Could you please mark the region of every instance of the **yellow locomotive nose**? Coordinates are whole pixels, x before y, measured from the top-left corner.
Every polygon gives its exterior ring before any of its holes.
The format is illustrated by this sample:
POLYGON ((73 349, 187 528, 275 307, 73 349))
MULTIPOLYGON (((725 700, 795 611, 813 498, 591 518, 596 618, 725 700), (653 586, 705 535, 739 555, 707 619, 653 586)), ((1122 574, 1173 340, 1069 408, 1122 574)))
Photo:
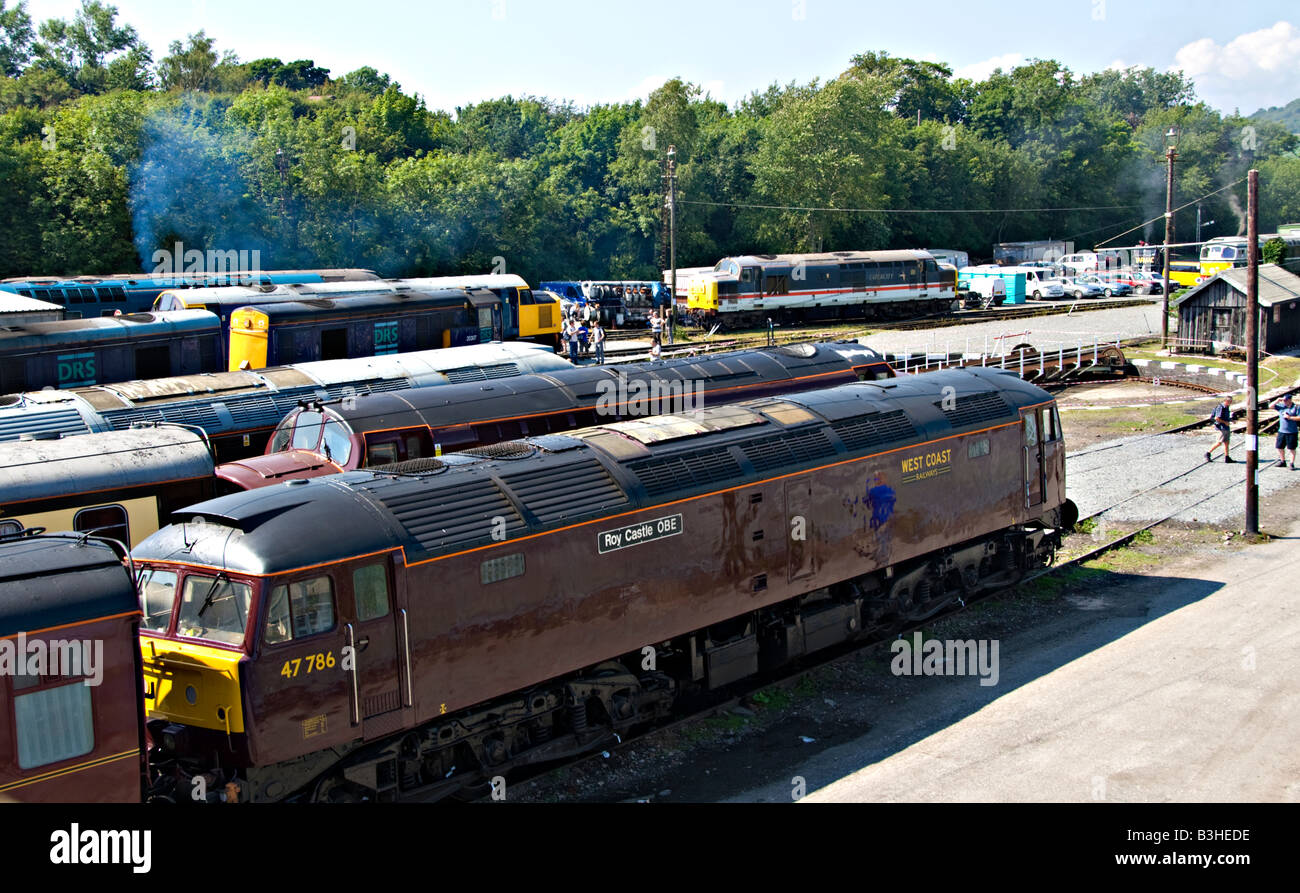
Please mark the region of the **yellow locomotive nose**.
POLYGON ((140 642, 142 652, 146 710, 150 719, 165 719, 171 722, 234 734, 244 732, 238 666, 243 655, 214 647, 141 635, 140 642))

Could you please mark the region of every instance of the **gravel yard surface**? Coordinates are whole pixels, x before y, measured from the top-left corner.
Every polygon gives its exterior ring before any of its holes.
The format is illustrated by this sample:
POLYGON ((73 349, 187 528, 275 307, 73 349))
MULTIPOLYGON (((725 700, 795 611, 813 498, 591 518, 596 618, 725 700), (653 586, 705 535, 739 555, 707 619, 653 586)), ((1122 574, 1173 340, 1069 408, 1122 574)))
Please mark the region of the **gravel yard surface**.
POLYGON ((986 341, 992 350, 999 336, 1011 346, 1027 341, 1043 352, 1061 342, 1072 348, 1081 340, 1088 345, 1096 338, 1113 343, 1117 336, 1122 339, 1160 334, 1160 306, 1154 303, 1147 306, 1130 307, 1070 314, 1064 305, 1060 314, 1026 319, 988 322, 923 330, 878 332, 861 339, 867 346, 884 353, 919 352, 983 352, 986 341))
MULTIPOLYGON (((1235 437, 1232 453, 1237 462, 1225 465, 1220 454, 1212 464, 1205 461, 1204 455, 1214 439, 1207 431, 1193 433, 1120 438, 1092 446, 1067 458, 1067 495, 1078 507, 1083 518, 1124 498, 1180 476, 1166 485, 1118 505, 1103 516, 1105 521, 1121 522, 1150 521, 1165 517, 1173 509, 1185 506, 1171 520, 1222 525, 1243 513, 1245 496, 1245 452, 1243 438, 1235 437)), ((1276 457, 1271 435, 1261 437, 1260 470, 1257 478, 1261 499, 1283 494, 1292 499, 1300 498, 1300 472, 1270 466, 1276 457)))

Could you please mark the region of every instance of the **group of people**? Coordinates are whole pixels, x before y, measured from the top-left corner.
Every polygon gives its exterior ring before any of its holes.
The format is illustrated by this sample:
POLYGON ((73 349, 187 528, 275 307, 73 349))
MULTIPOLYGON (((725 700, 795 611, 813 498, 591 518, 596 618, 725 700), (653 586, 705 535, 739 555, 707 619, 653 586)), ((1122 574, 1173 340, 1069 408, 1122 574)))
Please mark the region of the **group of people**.
MULTIPOLYGON (((562 337, 567 342, 570 361, 576 364, 581 356, 587 356, 594 347, 597 363, 604 365, 606 333, 599 316, 599 306, 596 305, 594 313, 585 313, 582 319, 577 312, 571 313, 562 326, 562 337)), ((584 310, 588 310, 592 305, 584 305, 584 310)))
MULTIPOLYGON (((1297 443, 1300 436, 1300 406, 1289 394, 1272 404, 1272 409, 1279 413, 1279 429, 1275 442, 1278 453, 1277 467, 1287 467, 1286 452, 1290 452, 1290 469, 1295 470, 1297 443)), ((1216 442, 1205 454, 1206 461, 1213 461, 1214 453, 1222 446, 1225 463, 1235 463, 1229 452, 1232 414, 1232 398, 1226 395, 1212 413, 1211 420, 1216 432, 1216 442)))

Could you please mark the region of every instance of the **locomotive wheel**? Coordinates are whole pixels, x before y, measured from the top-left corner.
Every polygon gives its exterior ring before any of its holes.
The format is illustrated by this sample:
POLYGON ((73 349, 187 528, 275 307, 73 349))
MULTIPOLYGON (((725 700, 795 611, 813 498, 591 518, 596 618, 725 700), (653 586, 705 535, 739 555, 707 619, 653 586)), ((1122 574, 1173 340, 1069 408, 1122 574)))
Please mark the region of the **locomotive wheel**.
POLYGON ((330 775, 318 782, 312 795, 311 802, 324 803, 359 803, 363 798, 360 791, 356 786, 337 775, 330 775))

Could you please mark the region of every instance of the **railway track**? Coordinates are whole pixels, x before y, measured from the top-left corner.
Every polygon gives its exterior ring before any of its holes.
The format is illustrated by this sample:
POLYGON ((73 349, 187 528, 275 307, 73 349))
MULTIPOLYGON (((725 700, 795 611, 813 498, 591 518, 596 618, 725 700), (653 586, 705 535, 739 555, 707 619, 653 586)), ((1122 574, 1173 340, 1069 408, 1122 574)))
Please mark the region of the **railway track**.
MULTIPOLYGON (((734 335, 724 335, 721 342, 695 341, 663 346, 665 355, 674 355, 679 351, 694 349, 698 352, 761 346, 773 343, 784 344, 830 339, 851 340, 879 331, 901 331, 949 327, 973 323, 1007 321, 1037 317, 1121 308, 1151 304, 1149 299, 1110 299, 1077 301, 1067 304, 1063 302, 1047 302, 1009 307, 957 311, 949 314, 934 314, 905 320, 873 322, 859 329, 842 332, 818 331, 816 326, 806 326, 793 329, 785 327, 774 329, 771 337, 765 332, 740 332, 734 335)), ((649 338, 648 330, 608 332, 606 356, 646 353, 646 349, 641 346, 622 348, 611 346, 620 341, 645 340, 649 338)))

